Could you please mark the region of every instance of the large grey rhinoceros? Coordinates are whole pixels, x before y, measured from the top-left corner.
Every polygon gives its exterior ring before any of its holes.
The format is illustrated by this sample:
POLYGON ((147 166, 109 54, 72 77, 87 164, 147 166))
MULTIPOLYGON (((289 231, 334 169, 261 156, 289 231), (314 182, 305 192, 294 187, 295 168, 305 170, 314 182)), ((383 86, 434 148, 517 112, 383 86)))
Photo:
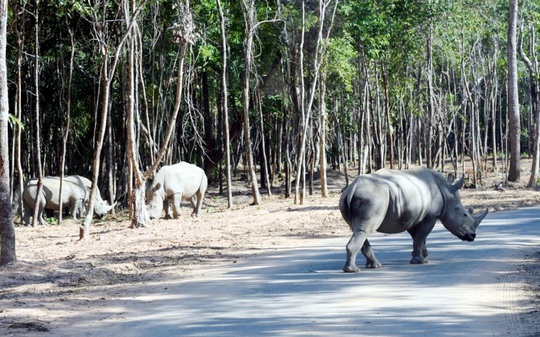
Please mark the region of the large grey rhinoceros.
POLYGON ((181 162, 176 164, 162 167, 157 173, 146 192, 147 205, 146 205, 148 216, 152 219, 160 217, 165 206, 167 211, 169 200, 172 204, 173 214, 173 218, 177 219, 181 210, 181 203, 183 199, 190 200, 193 210, 192 215, 199 216, 201 209, 208 182, 204 170, 195 165, 185 162, 181 162))
POLYGON ((355 260, 359 250, 366 257, 366 268, 379 268, 381 264, 374 255, 367 237, 376 231, 389 234, 408 231, 413 240, 412 264, 423 264, 428 262, 426 244, 426 239, 434 227, 435 223, 439 219, 446 229, 459 238, 465 241, 473 241, 476 235, 475 230, 487 213, 487 209, 481 214, 477 216, 472 216, 472 209, 466 211, 460 201, 459 190, 463 184, 463 178, 453 184, 454 178, 451 174, 446 181, 442 174, 427 168, 421 167, 403 171, 383 169, 371 174, 358 176, 343 192, 339 204, 342 215, 353 231, 352 237, 346 246, 347 256, 343 271, 348 272, 359 272, 355 260))
MULTIPOLYGON (((86 204, 90 195, 91 181, 85 177, 75 175, 64 177, 62 199, 62 205, 69 207, 70 213, 75 220, 86 212, 86 204)), ((38 220, 40 224, 46 224, 43 215, 45 209, 58 210, 59 206, 60 177, 48 176, 42 178, 43 189, 38 199, 38 220)), ((22 217, 25 224, 30 224, 30 219, 33 215, 38 187, 38 179, 32 179, 25 183, 22 196, 23 202, 24 212, 22 217)), ((102 199, 98 188, 94 197, 94 211, 96 215, 102 216, 111 210, 114 205, 110 205, 102 199)), ((18 191, 14 195, 14 211, 18 211, 18 191)))

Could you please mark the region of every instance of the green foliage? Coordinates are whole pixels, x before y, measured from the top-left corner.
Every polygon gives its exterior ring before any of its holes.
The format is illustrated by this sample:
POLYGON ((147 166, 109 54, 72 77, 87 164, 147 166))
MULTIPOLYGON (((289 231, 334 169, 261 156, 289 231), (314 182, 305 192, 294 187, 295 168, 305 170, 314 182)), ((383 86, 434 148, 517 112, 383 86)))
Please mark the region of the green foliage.
POLYGON ((343 84, 346 91, 351 92, 353 89, 353 81, 356 77, 356 67, 355 62, 358 55, 354 47, 354 41, 350 35, 346 35, 344 36, 330 39, 328 46, 328 60, 326 68, 331 77, 333 75, 337 76, 337 81, 343 84))
POLYGON ((17 125, 22 129, 24 129, 24 123, 18 118, 17 118, 10 113, 9 115, 8 113, 8 121, 9 125, 14 126, 12 125, 17 125))

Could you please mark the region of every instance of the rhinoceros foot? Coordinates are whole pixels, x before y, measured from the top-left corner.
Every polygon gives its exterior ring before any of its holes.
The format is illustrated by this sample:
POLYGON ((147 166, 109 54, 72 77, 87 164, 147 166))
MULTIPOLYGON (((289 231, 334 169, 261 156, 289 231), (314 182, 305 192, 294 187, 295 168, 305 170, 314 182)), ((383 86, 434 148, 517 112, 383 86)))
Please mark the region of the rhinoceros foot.
POLYGON ((410 262, 412 264, 426 264, 428 263, 428 259, 424 257, 418 256, 416 256, 412 258, 410 262))
POLYGON ((360 271, 360 269, 355 265, 346 265, 343 269, 344 272, 349 273, 356 273, 360 271))
POLYGON ((376 261, 372 262, 366 263, 366 268, 369 268, 374 269, 382 267, 382 265, 379 261, 376 261))

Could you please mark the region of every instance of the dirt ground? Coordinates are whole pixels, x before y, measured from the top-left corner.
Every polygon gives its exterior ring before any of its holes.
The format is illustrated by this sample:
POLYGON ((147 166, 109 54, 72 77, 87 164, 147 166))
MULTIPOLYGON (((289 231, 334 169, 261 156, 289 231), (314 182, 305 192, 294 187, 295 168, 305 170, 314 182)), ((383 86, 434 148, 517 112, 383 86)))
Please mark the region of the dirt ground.
MULTIPOLYGON (((61 225, 53 225, 32 227, 16 226, 18 263, 0 267, 0 335, 54 335, 55 325, 69 326, 69 311, 89 308, 101 301, 115 297, 124 297, 139 284, 189 278, 193 272, 221 264, 230 264, 248 256, 285 248, 302 246, 306 239, 349 236, 350 232, 337 207, 341 189, 345 186, 344 175, 332 170, 328 173, 331 195, 322 199, 316 183, 314 195, 307 196, 302 205, 295 205, 292 198, 285 198, 277 189, 273 196, 268 196, 265 190, 260 190, 264 201, 258 206, 249 206, 252 201, 248 186, 244 181, 235 180, 234 209, 227 209, 225 197, 217 195, 216 187, 212 187, 206 195, 203 214, 198 218, 188 217, 191 212, 186 203, 180 220, 158 220, 144 228, 130 229, 125 214, 121 213, 98 220, 92 225, 90 239, 84 242, 78 241, 79 225, 70 219, 61 225)), ((493 173, 485 179, 483 185, 461 191, 462 203, 478 211, 487 207, 490 212, 540 205, 540 191, 524 188, 531 172, 524 166, 521 183, 503 184, 502 190, 494 188, 505 179, 503 175, 493 173)), ((520 272, 528 285, 526 290, 530 295, 531 300, 540 304, 540 246, 537 253, 525 258, 520 272)), ((527 314, 526 324, 540 323, 540 311, 527 314)), ((74 331, 75 336, 82 331, 74 331)))

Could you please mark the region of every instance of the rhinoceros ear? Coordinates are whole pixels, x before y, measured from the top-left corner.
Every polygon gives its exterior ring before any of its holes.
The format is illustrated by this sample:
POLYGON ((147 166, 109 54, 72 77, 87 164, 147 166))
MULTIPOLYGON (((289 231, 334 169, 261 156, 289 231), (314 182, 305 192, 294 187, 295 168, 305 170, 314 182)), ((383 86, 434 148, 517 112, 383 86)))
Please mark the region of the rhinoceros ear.
POLYGON ((455 178, 454 175, 450 174, 449 174, 447 179, 447 183, 450 184, 452 184, 455 178))
POLYGON ((158 183, 152 187, 151 191, 154 192, 160 189, 161 185, 158 181, 158 183))
POLYGON ((451 191, 454 192, 461 188, 463 186, 464 182, 464 177, 463 177, 460 179, 454 184, 450 186, 451 191))

